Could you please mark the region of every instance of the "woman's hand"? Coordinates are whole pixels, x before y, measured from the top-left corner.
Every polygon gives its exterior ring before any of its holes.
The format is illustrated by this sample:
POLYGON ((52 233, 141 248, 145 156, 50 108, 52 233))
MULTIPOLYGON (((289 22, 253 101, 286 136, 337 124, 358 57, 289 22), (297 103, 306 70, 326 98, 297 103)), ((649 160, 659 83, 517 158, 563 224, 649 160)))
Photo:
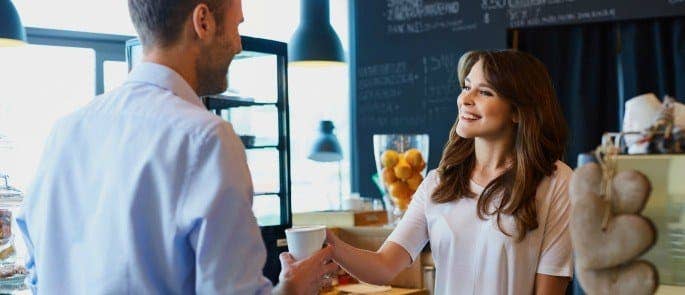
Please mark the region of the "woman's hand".
POLYGON ((411 264, 411 258, 404 248, 393 242, 385 242, 378 251, 374 252, 356 248, 346 243, 339 238, 331 231, 327 229, 326 234, 326 242, 333 247, 332 257, 339 265, 352 275, 364 282, 381 285, 388 284, 398 273, 411 264))
POLYGON ((336 250, 337 250, 335 246, 339 244, 344 244, 331 230, 327 228, 326 231, 326 237, 325 241, 327 245, 333 246, 333 251, 332 255, 334 260, 336 256, 336 250))

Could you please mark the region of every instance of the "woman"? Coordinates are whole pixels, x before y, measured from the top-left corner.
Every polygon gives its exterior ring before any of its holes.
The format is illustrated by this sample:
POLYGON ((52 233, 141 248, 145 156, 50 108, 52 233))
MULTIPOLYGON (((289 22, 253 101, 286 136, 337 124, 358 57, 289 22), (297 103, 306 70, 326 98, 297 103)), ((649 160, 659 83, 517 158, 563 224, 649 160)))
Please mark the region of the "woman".
POLYGON ((563 294, 572 273, 571 246, 567 229, 570 211, 567 189, 572 170, 560 161, 566 143, 567 129, 551 81, 543 64, 529 54, 511 50, 469 52, 459 61, 459 79, 462 89, 457 101, 459 112, 437 170, 431 171, 416 192, 404 217, 378 252, 363 251, 347 245, 329 232, 328 242, 334 246, 334 259, 351 274, 364 281, 377 284, 386 284, 414 261, 428 241, 436 264, 436 294, 563 294))

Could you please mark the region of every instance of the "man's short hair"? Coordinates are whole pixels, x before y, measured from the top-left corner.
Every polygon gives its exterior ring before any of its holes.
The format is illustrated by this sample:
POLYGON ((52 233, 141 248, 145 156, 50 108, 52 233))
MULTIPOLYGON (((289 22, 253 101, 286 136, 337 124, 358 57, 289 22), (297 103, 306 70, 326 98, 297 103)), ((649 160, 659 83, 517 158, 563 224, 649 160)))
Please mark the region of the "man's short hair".
POLYGON ((163 47, 168 47, 177 41, 180 38, 184 23, 198 4, 205 3, 214 14, 216 20, 218 25, 223 24, 224 11, 223 7, 227 0, 128 0, 130 15, 135 28, 144 46, 153 45, 163 47))

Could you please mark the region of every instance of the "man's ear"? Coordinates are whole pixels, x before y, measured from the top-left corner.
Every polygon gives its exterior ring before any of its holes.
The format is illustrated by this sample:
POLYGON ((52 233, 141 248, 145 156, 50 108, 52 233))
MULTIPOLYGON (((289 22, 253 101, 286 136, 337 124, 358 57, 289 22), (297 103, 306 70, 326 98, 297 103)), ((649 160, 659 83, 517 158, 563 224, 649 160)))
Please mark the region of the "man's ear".
POLYGON ((194 9, 191 16, 191 20, 196 37, 202 40, 206 40, 214 36, 216 29, 216 25, 213 13, 205 3, 200 3, 194 9))

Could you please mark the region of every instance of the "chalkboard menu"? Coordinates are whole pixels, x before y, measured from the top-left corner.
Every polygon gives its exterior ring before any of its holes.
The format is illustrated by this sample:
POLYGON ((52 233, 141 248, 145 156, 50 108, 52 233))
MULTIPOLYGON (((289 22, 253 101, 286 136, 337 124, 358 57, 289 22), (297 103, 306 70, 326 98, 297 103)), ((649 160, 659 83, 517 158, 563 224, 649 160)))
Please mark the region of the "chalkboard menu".
POLYGON ((507 10, 508 25, 512 28, 538 26, 585 23, 589 22, 610 21, 681 15, 685 14, 685 0, 493 0, 489 1, 482 1, 484 10, 496 9, 507 10))
POLYGON ((478 0, 350 0, 351 47, 350 64, 352 104, 353 172, 353 189, 368 197, 380 197, 380 193, 370 178, 375 172, 372 135, 377 134, 400 133, 410 134, 425 133, 430 135, 429 169, 436 168, 451 127, 457 116, 456 100, 460 90, 457 78, 457 65, 459 57, 467 51, 477 49, 502 49, 507 47, 507 29, 514 28, 606 21, 663 16, 685 15, 685 0, 478 0))

